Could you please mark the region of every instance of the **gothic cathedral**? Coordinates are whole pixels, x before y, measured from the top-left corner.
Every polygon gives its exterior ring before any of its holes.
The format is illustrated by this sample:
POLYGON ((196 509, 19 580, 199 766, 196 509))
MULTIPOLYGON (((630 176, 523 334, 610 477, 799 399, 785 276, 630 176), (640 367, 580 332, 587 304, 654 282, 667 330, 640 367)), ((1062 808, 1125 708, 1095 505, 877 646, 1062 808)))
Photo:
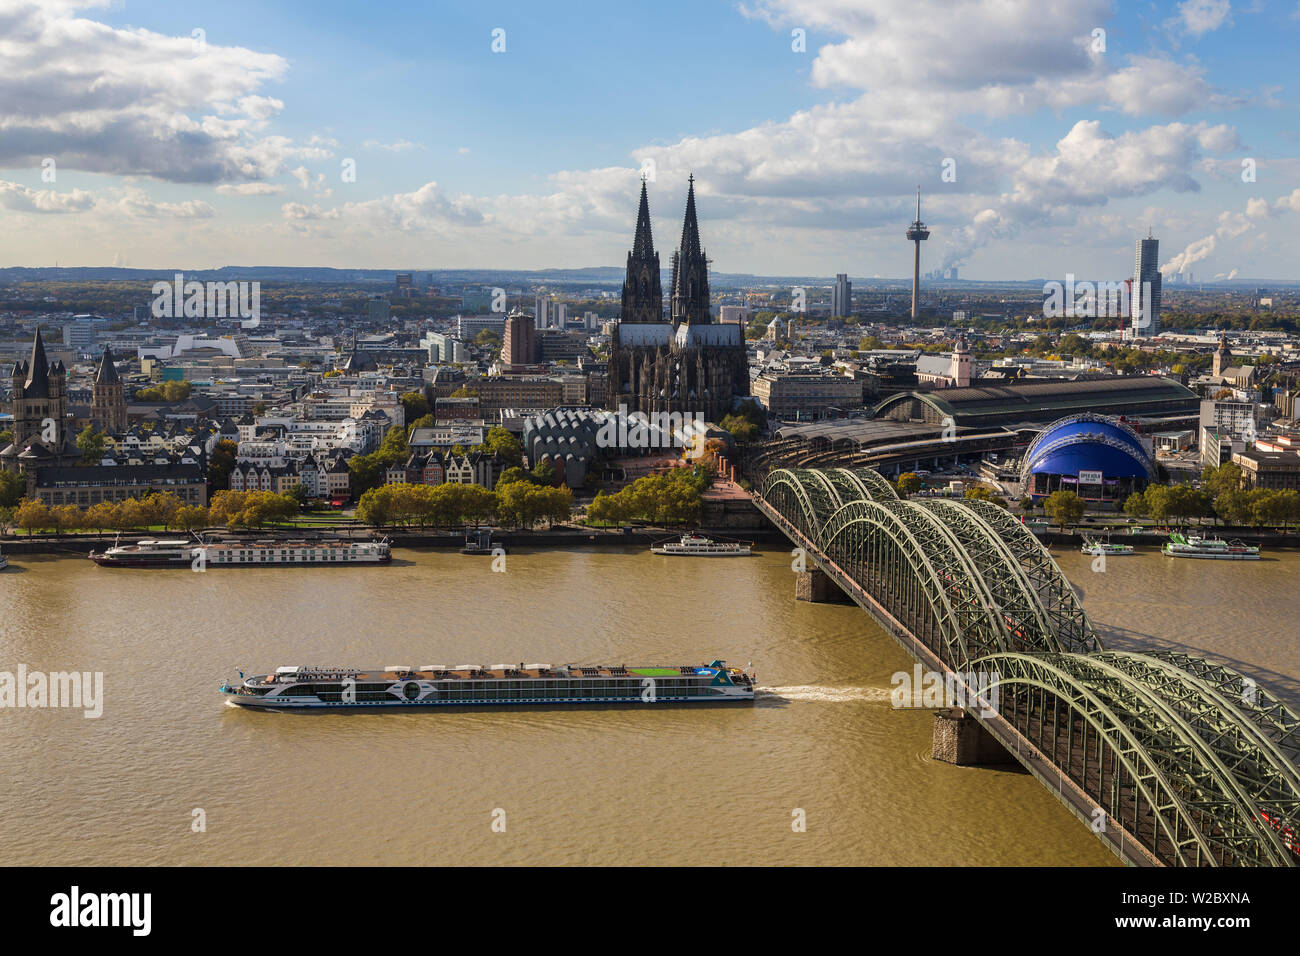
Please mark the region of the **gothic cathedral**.
POLYGON ((620 320, 614 330, 609 365, 608 402, 610 409, 644 413, 673 412, 700 416, 715 423, 730 412, 737 398, 749 395, 749 370, 742 326, 715 323, 711 316, 707 258, 700 244, 692 176, 689 187, 680 245, 673 255, 670 291, 670 322, 663 322, 663 298, 659 257, 653 247, 646 185, 643 180, 633 248, 628 254, 620 320))

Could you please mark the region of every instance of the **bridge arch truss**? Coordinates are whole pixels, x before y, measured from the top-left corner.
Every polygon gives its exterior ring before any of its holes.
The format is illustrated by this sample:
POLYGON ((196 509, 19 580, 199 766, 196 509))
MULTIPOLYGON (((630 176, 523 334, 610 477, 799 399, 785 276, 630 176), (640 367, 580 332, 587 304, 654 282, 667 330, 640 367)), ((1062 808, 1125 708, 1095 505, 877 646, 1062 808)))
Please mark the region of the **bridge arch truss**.
POLYGON ((1300 865, 1300 719, 1286 704, 1229 667, 1185 653, 1136 654, 1106 651, 1072 588, 1043 544, 1005 509, 987 501, 900 500, 892 484, 871 469, 777 469, 763 480, 760 501, 792 524, 815 559, 858 585, 872 600, 858 602, 870 611, 882 610, 954 672, 979 672, 996 692, 996 719, 1004 720, 1047 761, 1156 858, 1173 865, 1300 865))

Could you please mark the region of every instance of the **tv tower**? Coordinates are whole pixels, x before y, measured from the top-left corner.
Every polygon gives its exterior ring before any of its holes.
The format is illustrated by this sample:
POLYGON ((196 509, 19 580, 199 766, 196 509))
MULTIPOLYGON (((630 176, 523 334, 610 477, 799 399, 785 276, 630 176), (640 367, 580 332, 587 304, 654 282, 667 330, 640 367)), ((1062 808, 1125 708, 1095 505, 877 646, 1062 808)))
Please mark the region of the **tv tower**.
POLYGON ((920 202, 921 192, 919 184, 917 190, 917 210, 916 219, 907 230, 906 238, 914 243, 914 262, 911 316, 914 320, 918 318, 918 311, 920 247, 921 242, 929 238, 930 233, 921 220, 920 213, 920 202))

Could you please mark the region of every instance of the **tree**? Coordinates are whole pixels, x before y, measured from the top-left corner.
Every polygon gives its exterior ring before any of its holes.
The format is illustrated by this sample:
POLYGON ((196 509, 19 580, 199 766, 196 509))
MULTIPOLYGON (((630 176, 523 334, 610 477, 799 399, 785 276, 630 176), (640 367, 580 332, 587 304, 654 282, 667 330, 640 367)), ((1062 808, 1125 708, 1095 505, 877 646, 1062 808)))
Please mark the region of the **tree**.
POLYGON ((729 414, 719 423, 720 427, 730 433, 737 443, 744 445, 755 441, 759 435, 759 427, 751 421, 739 415, 729 414))
POLYGON ((400 395, 399 400, 405 410, 405 421, 412 422, 431 413, 430 403, 423 392, 411 391, 400 395))
POLYGON ((1060 530, 1064 530, 1067 526, 1078 522, 1085 512, 1085 502, 1072 491, 1064 490, 1059 490, 1048 496, 1044 503, 1044 509, 1047 516, 1057 524, 1060 530))
POLYGON ((1250 501, 1248 491, 1238 488, 1221 491, 1214 499, 1214 511, 1224 522, 1230 525, 1239 525, 1246 524, 1250 519, 1250 501))
POLYGON ((899 475, 896 484, 897 489, 902 497, 906 497, 920 490, 922 486, 922 481, 920 477, 912 472, 907 472, 899 475))
POLYGON ((1147 505, 1146 500, 1142 493, 1134 492, 1128 496, 1123 507, 1124 512, 1130 517, 1136 519, 1146 518, 1149 514, 1149 509, 1147 505))
POLYGON ((76 439, 76 447, 81 451, 83 464, 97 464, 103 457, 106 445, 106 440, 104 435, 96 430, 92 425, 87 425, 78 435, 76 439))
POLYGON ((188 381, 172 381, 162 382, 158 385, 136 390, 135 399, 141 402, 166 403, 174 403, 186 400, 190 397, 192 385, 188 381))
POLYGON ((1240 466, 1232 462, 1226 462, 1218 466, 1207 467, 1202 474, 1202 484, 1216 500, 1222 493, 1240 488, 1242 472, 1240 466))
POLYGON ((103 501, 90 506, 87 510, 83 519, 86 527, 91 528, 101 534, 105 529, 115 527, 115 515, 116 505, 108 501, 103 501))
POLYGON ((498 478, 495 487, 499 490, 504 486, 516 482, 534 483, 532 477, 528 471, 521 467, 511 467, 504 470, 498 478))
POLYGON ((18 507, 26 492, 26 482, 25 477, 15 472, 0 471, 0 507, 18 507))
POLYGON ((556 470, 549 460, 543 460, 533 467, 532 472, 532 479, 536 484, 553 485, 556 481, 556 470))
POLYGON ((1035 507, 1034 499, 1031 495, 1027 495, 1019 501, 1019 506, 1022 511, 1029 512, 1033 511, 1035 507))
POLYGON ((1006 499, 999 495, 994 494, 990 488, 980 485, 966 489, 963 497, 967 499, 988 501, 998 505, 1004 508, 1008 507, 1006 499))
POLYGON ((55 531, 57 535, 68 530, 74 530, 82 526, 83 515, 81 509, 73 503, 50 507, 48 511, 50 518, 50 525, 55 531))
POLYGON ((183 505, 177 509, 172 520, 176 527, 187 532, 191 532, 207 526, 208 522, 208 514, 207 509, 201 506, 183 505))
POLYGON ((14 519, 17 526, 26 530, 30 536, 37 530, 49 527, 51 523, 51 516, 48 508, 41 500, 24 498, 18 505, 14 519))
POLYGON ((499 456, 508 467, 516 467, 522 464, 523 449, 519 440, 508 430, 500 426, 494 426, 488 431, 484 444, 485 451, 489 454, 499 456))
POLYGON ((221 439, 217 443, 209 459, 208 470, 208 482, 212 491, 224 490, 229 488, 230 475, 237 460, 237 443, 228 439, 221 439))

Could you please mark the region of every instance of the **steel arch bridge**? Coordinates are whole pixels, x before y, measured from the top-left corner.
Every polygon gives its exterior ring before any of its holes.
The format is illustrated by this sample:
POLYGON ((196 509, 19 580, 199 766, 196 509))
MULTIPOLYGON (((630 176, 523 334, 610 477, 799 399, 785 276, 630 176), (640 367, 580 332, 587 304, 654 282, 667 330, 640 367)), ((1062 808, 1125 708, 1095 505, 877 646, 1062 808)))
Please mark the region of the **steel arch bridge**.
POLYGON ((1103 811, 1108 842, 1128 859, 1187 866, 1300 864, 1300 716, 1249 678, 1221 664, 1182 653, 1137 654, 1107 651, 1062 573, 1042 543, 1005 509, 984 501, 901 500, 891 483, 872 469, 779 469, 768 474, 755 501, 845 591, 921 661, 934 660, 955 675, 989 674, 988 695, 997 702, 995 715, 970 712, 1082 818, 1103 811))

